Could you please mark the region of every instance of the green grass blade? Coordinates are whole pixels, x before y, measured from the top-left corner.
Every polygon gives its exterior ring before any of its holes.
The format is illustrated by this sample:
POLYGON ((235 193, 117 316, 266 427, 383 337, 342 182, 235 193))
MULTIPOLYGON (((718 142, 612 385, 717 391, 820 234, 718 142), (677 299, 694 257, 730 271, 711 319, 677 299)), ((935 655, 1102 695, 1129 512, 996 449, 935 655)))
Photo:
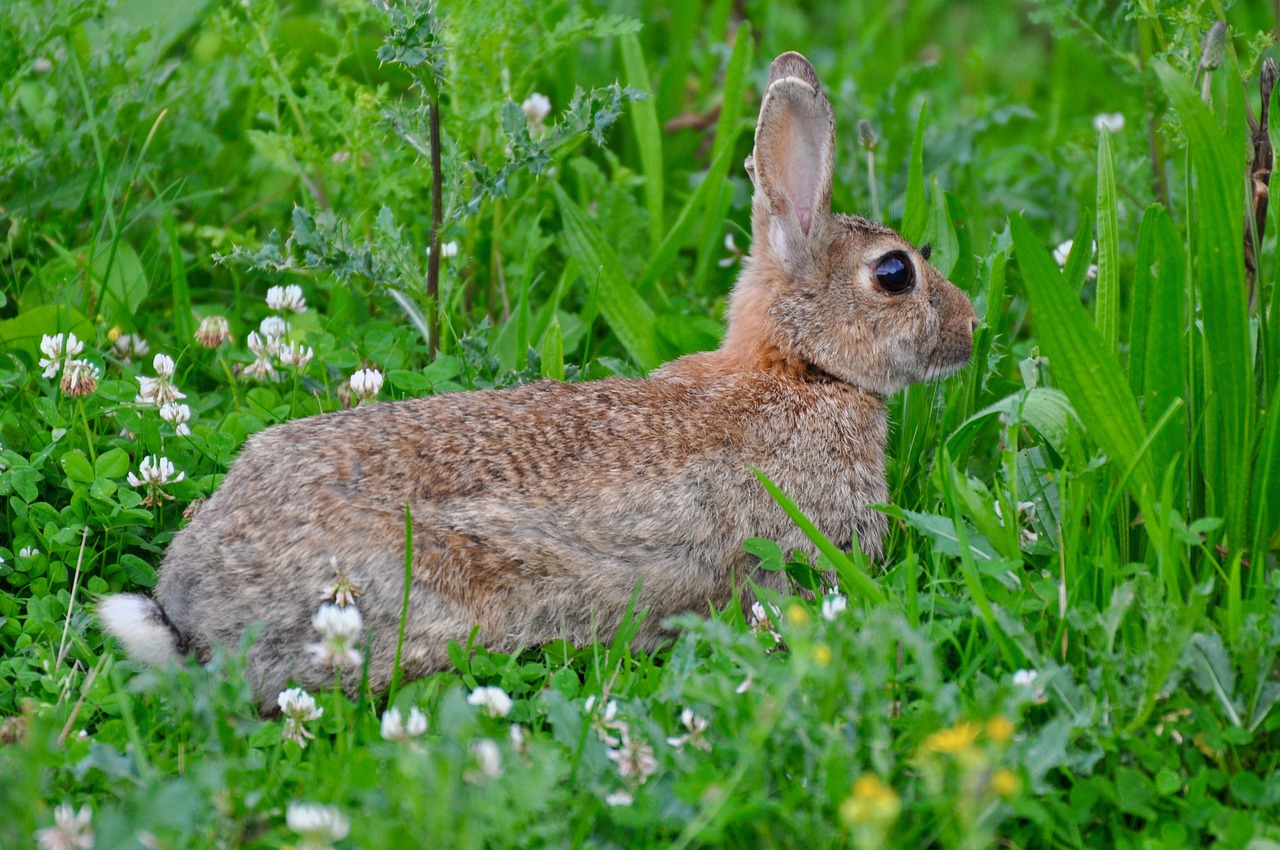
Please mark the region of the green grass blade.
MULTIPOLYGON (((644 189, 652 249, 657 250, 665 232, 664 217, 664 172, 662 142, 657 114, 657 99, 652 95, 646 99, 631 101, 630 109, 645 180, 644 189)), ((641 91, 654 92, 640 43, 635 33, 621 37, 621 49, 628 85, 641 91)))
POLYGON ((631 286, 614 251, 598 228, 569 197, 559 185, 554 184, 554 193, 561 213, 570 250, 589 281, 598 274, 598 308, 620 341, 637 364, 646 371, 654 368, 663 361, 659 352, 655 317, 651 309, 631 286))
POLYGON ((1085 284, 1093 258, 1093 220, 1087 215, 1083 215, 1077 230, 1073 237, 1072 246, 1063 270, 1066 279, 1075 293, 1079 293, 1085 284))
POLYGON ((1210 494, 1209 511, 1226 518, 1228 538, 1233 547, 1243 547, 1247 520, 1244 502, 1249 492, 1250 459, 1248 455, 1255 408, 1247 299, 1243 274, 1243 225, 1241 187, 1245 184, 1240 120, 1231 120, 1229 131, 1224 132, 1191 86, 1177 71, 1162 62, 1153 65, 1183 124, 1187 136, 1189 153, 1196 178, 1195 211, 1195 280, 1204 335, 1205 376, 1207 409, 1202 445, 1206 462, 1204 467, 1210 494))
POLYGON ((1131 484, 1136 497, 1144 491, 1151 496, 1155 491, 1155 474, 1149 457, 1140 457, 1140 448, 1144 441, 1144 433, 1136 402, 1120 367, 1081 304, 1070 290, 1049 253, 1038 241, 1019 214, 1010 220, 1017 257, 1033 305, 1040 320, 1035 323, 1044 348, 1050 359, 1052 372, 1087 430, 1121 470, 1134 466, 1131 484))
MULTIPOLYGON (((1265 414, 1265 420, 1254 467, 1253 498, 1253 524, 1252 535, 1254 550, 1260 556, 1265 550, 1270 540, 1280 534, 1280 386, 1276 388, 1265 414)), ((1256 557, 1254 563, 1262 563, 1256 557)))
POLYGON ((922 102, 913 141, 909 162, 908 181, 901 228, 902 235, 918 245, 923 236, 928 222, 928 205, 925 193, 923 169, 923 141, 925 122, 926 104, 922 102))
POLYGON ((868 575, 844 552, 829 540, 789 497, 760 470, 752 469, 756 476, 770 494, 816 547, 831 560, 842 580, 864 597, 877 605, 886 602, 887 598, 877 583, 868 575))
MULTIPOLYGON (((1186 398, 1187 377, 1186 256, 1179 234, 1165 210, 1156 208, 1151 216, 1153 253, 1156 269, 1150 301, 1144 308, 1147 314, 1145 342, 1140 346, 1145 363, 1137 364, 1144 370, 1142 383, 1147 425, 1153 427, 1156 418, 1178 398, 1186 398)), ((1187 413, 1184 406, 1176 411, 1174 421, 1161 430, 1152 447, 1155 469, 1163 469, 1178 455, 1186 452, 1187 430, 1187 413)), ((1131 360, 1134 341, 1131 337, 1131 360)))
POLYGON ((1095 303, 1095 322, 1109 350, 1114 354, 1119 350, 1120 303, 1119 280, 1119 245, 1115 173, 1110 132, 1104 131, 1099 134, 1097 173, 1098 270, 1095 303))

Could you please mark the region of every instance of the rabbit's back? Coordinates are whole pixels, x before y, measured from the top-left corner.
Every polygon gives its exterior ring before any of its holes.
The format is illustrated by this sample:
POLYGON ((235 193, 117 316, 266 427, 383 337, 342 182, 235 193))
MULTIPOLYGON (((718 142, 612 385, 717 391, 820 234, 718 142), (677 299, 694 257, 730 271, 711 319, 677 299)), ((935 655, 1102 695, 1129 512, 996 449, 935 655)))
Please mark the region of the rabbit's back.
POLYGON ((567 384, 543 382, 503 391, 481 391, 375 405, 286 423, 252 437, 220 488, 172 543, 162 568, 156 599, 196 653, 206 656, 212 643, 234 644, 253 621, 264 623, 251 657, 267 699, 288 678, 321 685, 331 673, 310 667, 303 647, 315 638, 309 623, 337 566, 362 593, 359 604, 370 632, 370 673, 375 689, 389 680, 403 592, 406 502, 412 516, 412 583, 404 662, 411 675, 447 665, 445 646, 479 626, 481 642, 502 651, 562 637, 581 642, 614 632, 639 581, 639 608, 651 608, 641 641, 655 643, 664 617, 729 601, 735 576, 775 585, 776 574, 755 575, 740 543, 748 536, 768 536, 791 548, 808 545, 756 480, 755 466, 788 491, 831 538, 846 543, 856 527, 864 548, 877 553, 884 517, 863 507, 886 498, 880 454, 886 424, 880 400, 847 385, 744 372, 704 382, 677 377, 567 384))

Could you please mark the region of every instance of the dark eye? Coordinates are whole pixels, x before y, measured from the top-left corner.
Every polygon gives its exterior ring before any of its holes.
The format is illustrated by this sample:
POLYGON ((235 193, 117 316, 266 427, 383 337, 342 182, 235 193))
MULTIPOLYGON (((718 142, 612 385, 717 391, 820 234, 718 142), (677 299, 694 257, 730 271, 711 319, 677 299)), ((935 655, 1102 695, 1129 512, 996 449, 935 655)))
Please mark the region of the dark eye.
POLYGON ((914 283, 914 272, 909 260, 902 252, 895 252, 885 256, 879 261, 875 269, 876 280, 884 291, 893 294, 901 294, 910 290, 914 283))

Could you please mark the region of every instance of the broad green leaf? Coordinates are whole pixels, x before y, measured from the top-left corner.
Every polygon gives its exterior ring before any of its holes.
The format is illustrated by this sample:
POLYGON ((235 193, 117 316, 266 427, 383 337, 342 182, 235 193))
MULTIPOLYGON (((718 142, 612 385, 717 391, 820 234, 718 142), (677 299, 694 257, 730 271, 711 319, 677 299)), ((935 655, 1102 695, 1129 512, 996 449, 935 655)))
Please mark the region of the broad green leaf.
POLYGON ((1095 301, 1095 322, 1110 352, 1118 355, 1119 347, 1120 305, 1119 278, 1119 244, 1115 174, 1110 132, 1104 130, 1099 135, 1097 174, 1098 267, 1095 301))
MULTIPOLYGON (((1157 206, 1145 212, 1140 230, 1137 275, 1130 342, 1130 384, 1143 399, 1145 419, 1149 430, 1176 399, 1185 397, 1187 381, 1184 377, 1186 367, 1186 256, 1177 231, 1167 213, 1157 206)), ((1178 454, 1185 452, 1187 433, 1185 407, 1174 413, 1175 418, 1154 437, 1151 449, 1155 469, 1165 469, 1178 454)))
POLYGON ((93 473, 96 478, 117 478, 125 476, 130 466, 130 460, 128 454, 119 447, 110 449, 98 456, 94 464, 93 473))
MULTIPOLYGON (((655 96, 631 101, 630 109, 645 180, 644 186, 652 249, 657 250, 665 232, 664 217, 664 183, 662 141, 658 122, 655 96)), ((637 36, 633 33, 620 38, 622 56, 629 86, 644 92, 654 91, 641 46, 637 36)))
POLYGON ((558 318, 553 317, 543 336, 539 346, 542 376, 563 382, 565 376, 564 363, 564 343, 558 318))
POLYGON ((27 354, 33 367, 41 356, 39 347, 43 336, 69 332, 74 333, 81 341, 92 341, 95 337, 94 325, 74 308, 55 305, 45 305, 28 310, 10 319, 0 320, 0 347, 8 351, 21 351, 27 354))
POLYGON ((61 459, 61 464, 69 480, 79 483, 91 483, 94 479, 94 470, 84 453, 78 450, 74 450, 65 454, 61 459))
POLYGON ((114 246, 114 250, 107 249, 98 254, 92 265, 93 276, 103 285, 103 308, 108 311, 108 321, 115 323, 132 322, 135 314, 148 293, 149 283, 144 269, 135 251, 128 243, 121 241, 114 246))
POLYGON ((656 345, 657 336, 653 311, 640 297, 623 271, 615 252, 595 223, 588 218, 559 185, 555 183, 554 192, 561 213, 570 250, 588 281, 599 280, 598 305, 605 319, 635 362, 646 371, 655 368, 662 360, 656 345))
POLYGON ((1150 458, 1139 453, 1145 436, 1135 399, 1119 366, 1081 304, 1069 288, 1048 252, 1040 243, 1020 215, 1014 215, 1010 221, 1019 264, 1035 311, 1035 327, 1041 338, 1043 350, 1049 355, 1052 372, 1087 430, 1122 472, 1133 467, 1129 483, 1138 502, 1155 494, 1155 477, 1150 458))
POLYGON ((916 244, 920 244, 928 222, 928 206, 925 194, 923 170, 923 141, 925 122, 926 104, 922 102, 912 145, 909 163, 908 181, 901 230, 903 237, 916 244))
MULTIPOLYGON (((950 517, 913 511, 891 505, 880 505, 876 507, 888 515, 898 518, 931 540, 938 551, 951 557, 960 557, 962 553, 960 536, 957 532, 955 523, 950 517)), ((1000 557, 988 541, 974 529, 967 529, 967 546, 974 562, 999 561, 1000 557)))
POLYGON ((983 424, 992 417, 1002 415, 1010 421, 1024 424, 1033 428, 1060 454, 1066 454, 1071 422, 1079 420, 1067 396, 1059 390, 1042 387, 1032 387, 1023 389, 993 403, 970 417, 957 428, 948 439, 947 447, 954 455, 977 435, 983 424))
MULTIPOLYGON (((1255 405, 1247 300, 1243 267, 1243 219, 1244 151, 1242 110, 1233 104, 1225 133, 1190 84, 1173 67, 1158 61, 1153 65, 1183 123, 1196 182, 1193 207, 1195 215, 1195 283, 1203 328, 1207 417, 1203 429, 1204 470, 1210 495, 1207 512, 1227 519, 1228 539, 1233 547, 1243 547, 1246 526, 1245 501, 1249 493, 1250 460, 1247 448, 1251 442, 1255 405)), ((1239 99, 1238 86, 1227 86, 1230 95, 1239 99)))
POLYGON ((874 604, 882 604, 888 600, 877 583, 844 552, 829 540, 786 494, 763 473, 758 469, 753 471, 764 487, 821 553, 830 559, 840 578, 845 584, 874 604))
POLYGON ((1265 551, 1271 538, 1280 536, 1280 384, 1278 384, 1266 411, 1266 417, 1256 458, 1253 487, 1253 549, 1260 554, 1265 551))
POLYGON ((931 263, 946 277, 950 279, 959 258, 959 242, 955 228, 950 216, 946 196, 935 176, 931 186, 932 203, 924 240, 932 245, 931 263))

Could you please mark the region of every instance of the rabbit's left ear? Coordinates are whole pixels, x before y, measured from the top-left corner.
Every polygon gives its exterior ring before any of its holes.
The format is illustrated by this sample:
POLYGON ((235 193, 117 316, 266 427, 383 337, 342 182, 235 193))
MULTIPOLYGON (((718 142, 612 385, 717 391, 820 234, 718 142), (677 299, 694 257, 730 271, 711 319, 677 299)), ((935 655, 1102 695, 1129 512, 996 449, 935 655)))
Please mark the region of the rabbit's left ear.
POLYGON ((747 171, 753 172, 757 199, 765 204, 770 224, 768 234, 754 234, 757 239, 764 237, 785 267, 807 252, 825 227, 830 214, 834 148, 834 116, 829 102, 820 89, 818 78, 811 65, 799 54, 793 52, 780 55, 772 65, 756 131, 755 146, 747 171))

